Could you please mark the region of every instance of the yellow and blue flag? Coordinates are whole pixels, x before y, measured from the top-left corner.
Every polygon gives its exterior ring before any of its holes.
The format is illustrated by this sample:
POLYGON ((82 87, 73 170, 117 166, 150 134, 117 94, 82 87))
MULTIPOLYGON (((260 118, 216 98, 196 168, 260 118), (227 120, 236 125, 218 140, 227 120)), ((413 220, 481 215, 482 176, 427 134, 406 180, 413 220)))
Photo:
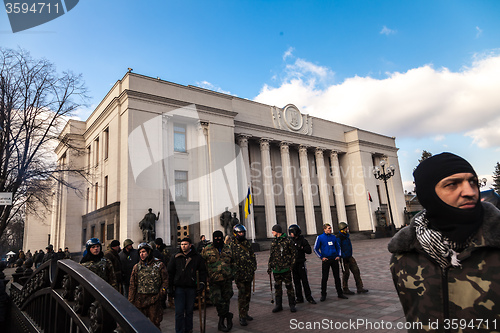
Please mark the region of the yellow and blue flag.
POLYGON ((244 209, 245 213, 245 220, 251 212, 250 210, 250 206, 252 203, 252 198, 250 190, 250 186, 248 189, 248 192, 245 201, 245 205, 244 209))

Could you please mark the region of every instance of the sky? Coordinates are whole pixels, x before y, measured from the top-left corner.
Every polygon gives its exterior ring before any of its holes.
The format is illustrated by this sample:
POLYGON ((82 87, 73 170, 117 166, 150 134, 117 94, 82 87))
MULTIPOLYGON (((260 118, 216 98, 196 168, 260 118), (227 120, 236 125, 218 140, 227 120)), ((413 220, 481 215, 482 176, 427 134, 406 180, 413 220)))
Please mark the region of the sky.
POLYGON ((436 155, 446 150, 459 155, 471 162, 479 176, 489 180, 485 188, 489 188, 496 163, 500 160, 500 0, 465 1, 461 0, 369 1, 354 0, 334 1, 274 1, 270 0, 206 1, 151 1, 81 0, 74 8, 54 20, 21 32, 13 33, 6 12, 0 12, 0 47, 28 50, 34 58, 45 58, 54 63, 59 71, 68 70, 82 74, 91 95, 87 106, 78 111, 77 116, 85 120, 114 84, 131 68, 137 73, 185 85, 193 85, 280 107, 293 103, 303 113, 396 138, 400 171, 405 190, 413 191, 412 173, 424 149, 436 155))

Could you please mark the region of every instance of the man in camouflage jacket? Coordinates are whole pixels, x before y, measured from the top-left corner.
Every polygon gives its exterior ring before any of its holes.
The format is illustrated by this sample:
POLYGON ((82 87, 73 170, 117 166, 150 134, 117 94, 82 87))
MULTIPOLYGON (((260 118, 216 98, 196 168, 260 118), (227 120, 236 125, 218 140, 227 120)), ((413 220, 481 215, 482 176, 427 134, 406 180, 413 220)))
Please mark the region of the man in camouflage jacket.
POLYGON ((105 258, 102 249, 102 245, 99 239, 95 238, 90 238, 86 243, 86 249, 85 254, 79 263, 97 275, 110 284, 113 288, 118 289, 113 267, 111 262, 105 258))
POLYGON ((163 262, 152 255, 153 250, 148 243, 141 243, 138 248, 140 260, 134 267, 131 276, 128 300, 134 305, 159 328, 163 317, 163 309, 161 303, 166 298, 168 283, 168 274, 165 266, 163 262))
POLYGON ((224 236, 221 230, 213 232, 213 242, 204 248, 202 252, 202 256, 207 265, 208 279, 210 290, 210 299, 215 306, 219 317, 218 329, 224 332, 228 332, 232 327, 232 320, 233 314, 229 312, 230 304, 230 300, 233 295, 232 285, 233 275, 233 254, 230 247, 224 243, 224 236), (227 323, 223 322, 227 319, 227 323))
POLYGON ((417 168, 414 173, 417 196, 425 209, 414 217, 409 225, 398 232, 390 242, 388 248, 392 255, 390 269, 407 321, 413 323, 410 332, 483 332, 499 331, 500 293, 500 211, 492 205, 485 202, 481 203, 476 173, 470 164, 460 157, 449 153, 443 153, 424 160, 417 168))
POLYGON ((277 224, 272 227, 272 233, 275 238, 273 240, 271 244, 269 261, 268 266, 268 273, 273 273, 275 281, 275 297, 276 305, 272 312, 275 313, 283 310, 282 305, 282 283, 284 283, 286 287, 290 310, 292 312, 296 312, 295 303, 295 295, 292 280, 292 275, 291 270, 295 263, 297 252, 295 246, 291 240, 287 237, 286 233, 283 233, 280 225, 277 224))
POLYGON ((229 244, 233 253, 234 265, 235 282, 238 289, 238 304, 240 325, 247 326, 247 321, 254 320, 248 314, 251 297, 251 288, 257 266, 256 257, 250 243, 246 238, 246 229, 243 225, 239 224, 233 228, 234 236, 229 244))

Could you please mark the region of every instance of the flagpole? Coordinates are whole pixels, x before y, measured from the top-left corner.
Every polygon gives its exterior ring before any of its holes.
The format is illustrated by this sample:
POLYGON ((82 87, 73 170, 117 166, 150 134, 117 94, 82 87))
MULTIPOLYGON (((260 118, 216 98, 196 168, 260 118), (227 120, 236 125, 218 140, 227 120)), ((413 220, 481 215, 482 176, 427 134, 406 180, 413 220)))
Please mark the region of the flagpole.
POLYGON ((372 228, 373 233, 377 232, 376 231, 376 230, 373 219, 373 215, 371 205, 371 203, 369 199, 370 198, 370 194, 368 190, 367 192, 367 197, 369 208, 369 212, 370 220, 372 228))

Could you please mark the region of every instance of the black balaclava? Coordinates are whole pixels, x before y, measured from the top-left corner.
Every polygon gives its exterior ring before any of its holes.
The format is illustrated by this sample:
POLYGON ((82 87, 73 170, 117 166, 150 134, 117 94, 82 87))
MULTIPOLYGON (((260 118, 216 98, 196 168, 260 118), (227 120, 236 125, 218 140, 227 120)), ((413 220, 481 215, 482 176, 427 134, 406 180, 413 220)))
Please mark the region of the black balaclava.
POLYGON ((216 230, 218 231, 214 231, 213 236, 213 243, 216 248, 220 249, 223 247, 224 243, 224 236, 222 232, 223 231, 216 230))
POLYGON ((464 159, 451 153, 446 152, 433 156, 421 162, 415 170, 413 174, 415 180, 416 192, 419 201, 426 210, 426 216, 429 221, 429 227, 438 231, 451 240, 460 243, 465 241, 478 229, 481 224, 482 218, 482 207, 479 197, 475 208, 467 209, 462 209, 450 206, 441 200, 435 191, 435 186, 443 179, 454 174, 461 173, 471 173, 477 177, 477 175, 472 166, 464 159))

